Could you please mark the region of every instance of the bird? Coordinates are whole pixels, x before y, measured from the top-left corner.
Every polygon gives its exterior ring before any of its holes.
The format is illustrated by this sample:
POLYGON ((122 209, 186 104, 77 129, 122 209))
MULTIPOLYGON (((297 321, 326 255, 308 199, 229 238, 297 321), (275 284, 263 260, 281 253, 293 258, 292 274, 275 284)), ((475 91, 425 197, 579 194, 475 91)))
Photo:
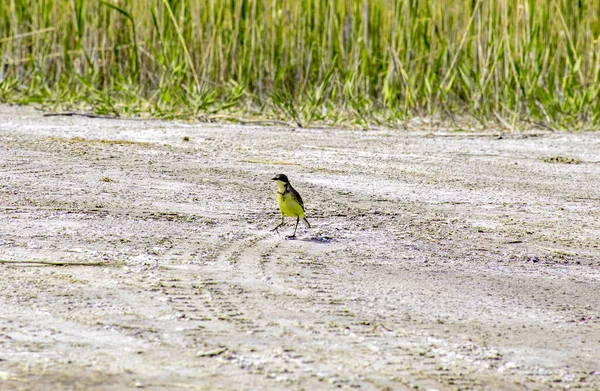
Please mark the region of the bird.
POLYGON ((300 195, 291 185, 286 175, 284 174, 279 174, 272 178, 272 180, 276 181, 277 187, 276 197, 281 214, 281 223, 272 230, 278 232, 278 228, 285 224, 284 218, 285 216, 296 217, 296 223, 294 233, 286 238, 288 239, 295 238, 297 228, 298 224, 301 219, 307 228, 311 227, 305 216, 304 204, 300 195))

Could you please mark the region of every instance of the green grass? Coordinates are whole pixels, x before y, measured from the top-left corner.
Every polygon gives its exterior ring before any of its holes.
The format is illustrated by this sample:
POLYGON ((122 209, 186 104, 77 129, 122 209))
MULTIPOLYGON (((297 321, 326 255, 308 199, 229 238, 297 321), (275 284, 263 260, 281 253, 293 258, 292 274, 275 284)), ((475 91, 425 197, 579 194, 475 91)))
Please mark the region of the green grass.
POLYGON ((413 117, 429 117, 467 127, 501 126, 514 129, 532 125, 571 130, 596 129, 600 121, 600 0, 505 1, 449 0, 133 0, 5 0, 0 7, 0 101, 36 104, 48 110, 83 110, 101 114, 125 116, 147 115, 165 118, 206 119, 216 115, 280 119, 302 127, 318 124, 348 124, 366 128, 373 126, 400 127, 413 117))

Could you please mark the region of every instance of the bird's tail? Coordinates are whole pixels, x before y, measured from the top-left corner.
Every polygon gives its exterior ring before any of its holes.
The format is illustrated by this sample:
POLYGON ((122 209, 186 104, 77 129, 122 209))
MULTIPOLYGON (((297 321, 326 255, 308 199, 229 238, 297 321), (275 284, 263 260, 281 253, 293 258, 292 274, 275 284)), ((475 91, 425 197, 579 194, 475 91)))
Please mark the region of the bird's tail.
POLYGON ((311 228, 310 224, 306 218, 304 217, 303 216, 302 221, 307 228, 311 228))

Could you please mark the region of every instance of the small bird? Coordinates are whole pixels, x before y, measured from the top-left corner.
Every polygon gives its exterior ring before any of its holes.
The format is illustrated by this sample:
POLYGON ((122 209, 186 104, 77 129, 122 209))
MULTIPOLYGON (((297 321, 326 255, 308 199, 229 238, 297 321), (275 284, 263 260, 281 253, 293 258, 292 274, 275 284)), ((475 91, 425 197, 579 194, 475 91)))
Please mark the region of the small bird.
POLYGON ((296 217, 297 219, 294 233, 287 238, 294 238, 297 230, 298 224, 301 218, 307 228, 311 227, 305 216, 304 206, 303 201, 300 195, 291 185, 286 175, 282 174, 277 174, 272 180, 276 181, 277 187, 276 198, 277 196, 278 205, 281 212, 281 223, 275 227, 272 231, 278 231, 278 228, 285 224, 284 218, 285 216, 296 217))

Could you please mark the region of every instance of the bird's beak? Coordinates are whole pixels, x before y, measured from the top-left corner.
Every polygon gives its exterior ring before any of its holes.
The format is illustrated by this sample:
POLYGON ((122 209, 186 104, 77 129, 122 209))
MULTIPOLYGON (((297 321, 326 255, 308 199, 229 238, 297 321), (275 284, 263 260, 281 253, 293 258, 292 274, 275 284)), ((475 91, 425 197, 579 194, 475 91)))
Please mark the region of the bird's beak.
POLYGON ((271 179, 273 180, 277 180, 279 178, 275 177, 273 178, 271 179))

